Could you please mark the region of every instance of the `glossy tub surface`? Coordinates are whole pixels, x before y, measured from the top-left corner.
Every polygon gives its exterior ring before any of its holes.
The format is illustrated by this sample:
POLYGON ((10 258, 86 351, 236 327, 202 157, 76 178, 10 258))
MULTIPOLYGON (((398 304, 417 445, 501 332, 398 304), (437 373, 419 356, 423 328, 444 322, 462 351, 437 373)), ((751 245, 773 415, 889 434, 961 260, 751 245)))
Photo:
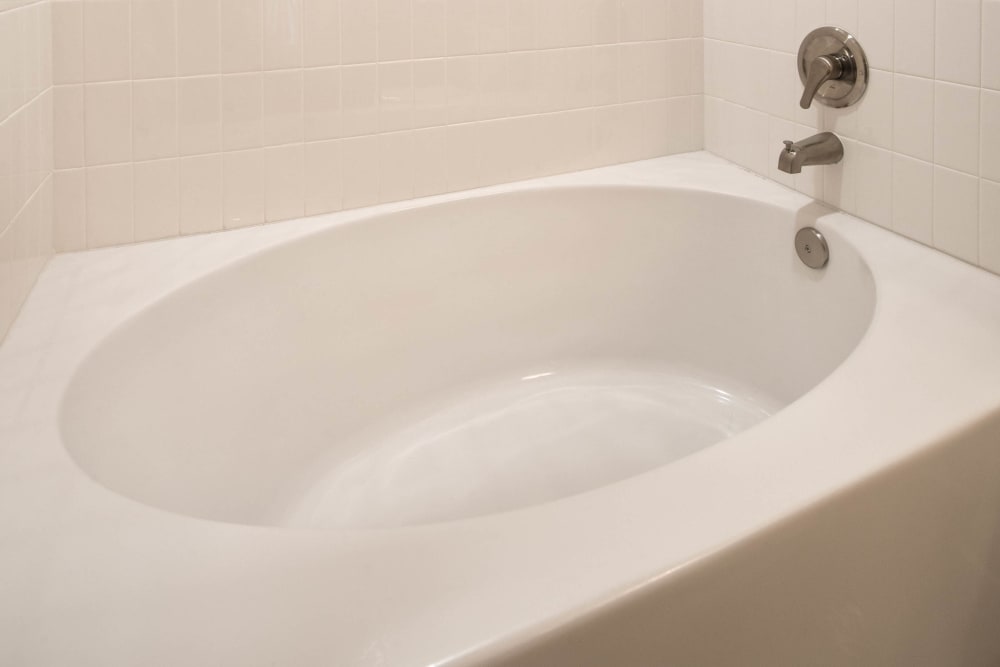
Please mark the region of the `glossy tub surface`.
MULTIPOLYGON (((628 664, 811 664, 992 665, 1000 654, 993 622, 1000 610, 1000 484, 1000 279, 813 202, 706 155, 694 154, 238 232, 57 257, 48 267, 0 352, 3 445, 0 451, 0 663, 35 665, 221 664, 225 665, 628 664), (606 388, 670 386, 664 375, 767 400, 765 419, 692 451, 630 459, 610 473, 586 456, 574 471, 559 448, 545 465, 567 484, 534 484, 520 463, 484 496, 456 503, 435 494, 441 480, 460 480, 492 469, 479 454, 451 468, 418 461, 408 480, 436 479, 430 494, 372 509, 385 494, 353 495, 358 512, 300 512, 323 482, 308 471, 332 470, 393 432, 405 440, 414 426, 518 403, 522 383, 568 380, 558 387, 601 389, 570 401, 578 412, 606 388), (833 260, 825 273, 810 272, 794 256, 792 236, 802 226, 817 226, 830 240, 833 260), (384 422, 413 414, 395 431, 384 422), (359 431, 335 431, 354 417, 359 431), (376 440, 356 435, 375 424, 376 440)), ((395 451, 356 473, 362 481, 403 461, 395 451)), ((442 448, 446 462, 461 458, 465 447, 442 448)))

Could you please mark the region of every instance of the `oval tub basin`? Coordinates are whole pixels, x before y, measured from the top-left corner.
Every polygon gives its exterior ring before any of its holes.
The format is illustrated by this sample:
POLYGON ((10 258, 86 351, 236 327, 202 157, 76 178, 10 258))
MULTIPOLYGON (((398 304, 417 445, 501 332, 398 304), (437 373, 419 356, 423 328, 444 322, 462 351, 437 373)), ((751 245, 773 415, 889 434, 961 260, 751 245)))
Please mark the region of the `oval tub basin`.
POLYGON ((795 219, 766 204, 694 191, 598 187, 511 193, 432 206, 338 227, 268 250, 189 285, 126 322, 88 358, 66 394, 61 421, 66 445, 79 466, 108 488, 152 506, 201 518, 248 524, 320 528, 404 526, 461 519, 529 507, 603 487, 674 462, 753 427, 803 395, 836 368, 858 343, 871 321, 876 296, 870 271, 850 244, 835 243, 836 258, 825 271, 807 269, 793 252, 795 219))

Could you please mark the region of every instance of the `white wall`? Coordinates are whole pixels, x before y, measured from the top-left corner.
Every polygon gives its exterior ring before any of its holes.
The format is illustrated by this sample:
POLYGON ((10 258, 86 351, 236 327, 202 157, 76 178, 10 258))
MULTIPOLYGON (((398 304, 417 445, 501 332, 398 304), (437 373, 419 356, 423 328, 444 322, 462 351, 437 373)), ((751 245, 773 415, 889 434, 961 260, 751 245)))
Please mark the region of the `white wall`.
POLYGON ((242 226, 697 149, 702 146, 701 0, 53 0, 55 90, 56 244, 61 251, 103 246, 242 226))
POLYGON ((50 6, 48 0, 0 0, 0 341, 5 334, 51 252, 52 212, 52 123, 50 21, 50 6))
POLYGON ((885 227, 995 272, 1000 272, 1000 0, 705 0, 706 147, 715 153, 885 227), (794 55, 802 38, 816 26, 835 24, 856 34, 867 51, 873 69, 869 93, 860 104, 847 110, 798 110, 800 90, 794 55), (820 129, 834 130, 845 140, 846 158, 838 167, 807 168, 795 179, 775 169, 783 139, 802 139, 820 129))

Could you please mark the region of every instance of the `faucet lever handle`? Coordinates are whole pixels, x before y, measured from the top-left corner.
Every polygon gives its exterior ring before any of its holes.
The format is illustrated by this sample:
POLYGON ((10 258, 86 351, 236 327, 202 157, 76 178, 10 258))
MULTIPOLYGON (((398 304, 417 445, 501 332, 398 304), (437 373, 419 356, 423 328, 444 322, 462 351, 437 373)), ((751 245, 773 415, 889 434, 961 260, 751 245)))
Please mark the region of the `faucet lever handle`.
POLYGON ((808 65, 804 91, 800 103, 801 108, 806 109, 810 108, 812 102, 822 85, 828 81, 841 78, 845 73, 841 57, 835 54, 817 57, 808 65))

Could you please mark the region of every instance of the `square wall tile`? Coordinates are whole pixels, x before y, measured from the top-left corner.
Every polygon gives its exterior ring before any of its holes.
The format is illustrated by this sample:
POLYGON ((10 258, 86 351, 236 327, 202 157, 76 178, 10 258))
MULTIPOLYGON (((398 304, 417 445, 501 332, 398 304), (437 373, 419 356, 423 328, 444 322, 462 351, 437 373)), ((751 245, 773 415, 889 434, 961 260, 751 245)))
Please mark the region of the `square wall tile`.
POLYGON ((218 152, 221 148, 221 79, 217 76, 183 78, 178 80, 177 100, 178 134, 178 154, 183 155, 194 155, 218 152))
POLYGON ((895 16, 894 51, 893 67, 896 72, 911 75, 933 78, 935 69, 936 12, 935 0, 907 0, 899 3, 901 9, 895 16))
POLYGON ((892 146, 895 151, 926 161, 934 160, 934 82, 930 79, 897 74, 893 79, 894 90, 893 94, 892 139, 892 146))
POLYGON ((980 84, 981 26, 981 16, 983 0, 937 0, 936 19, 935 69, 934 75, 939 80, 975 86, 980 84))
POLYGON ((130 48, 131 44, 131 3, 127 0, 85 0, 84 13, 84 79, 89 82, 116 81, 128 79, 131 74, 130 48))
POLYGON ((303 72, 300 68, 282 71, 264 72, 262 79, 262 141, 264 146, 274 146, 302 142, 304 134, 303 99, 303 72))
POLYGON ((54 87, 53 122, 54 144, 54 164, 57 169, 81 167, 85 165, 85 136, 84 85, 67 85, 54 87))
POLYGON ((133 83, 133 159, 139 161, 176 156, 178 147, 177 80, 172 78, 146 81, 137 81, 133 83))
POLYGON ((303 66, 304 37, 303 32, 303 0, 263 0, 263 66, 265 70, 274 70, 296 68, 303 66))
POLYGON ((134 79, 158 78, 176 75, 177 53, 177 9, 176 0, 132 0, 131 52, 132 58, 132 71, 134 79))
POLYGON ((89 248, 96 248, 134 242, 133 216, 133 168, 131 164, 109 166, 93 167, 86 169, 86 239, 89 248))
POLYGON ((304 144, 304 206, 306 215, 314 215, 339 211, 342 207, 342 169, 340 143, 336 141, 324 141, 304 144))
POLYGON ((980 262, 983 267, 996 273, 1000 273, 1000 183, 982 180, 980 196, 980 225, 979 229, 980 241, 980 262))
POLYGON ((221 13, 220 0, 176 0, 177 75, 182 76, 213 74, 220 72, 220 56, 221 46, 220 17, 221 13))
POLYGON ((934 247, 965 261, 972 263, 978 263, 979 241, 979 179, 973 176, 941 167, 934 167, 934 247))
POLYGON ((985 178, 1000 182, 1000 91, 983 90, 981 101, 981 137, 981 175, 985 178))
POLYGON ((78 83, 85 81, 84 68, 84 27, 83 16, 84 0, 60 0, 52 3, 52 40, 53 82, 57 84, 78 83))
POLYGON ((91 84, 85 85, 85 152, 88 166, 129 162, 132 158, 132 82, 113 83, 91 84))
POLYGON ((210 155, 182 158, 178 160, 179 231, 182 235, 218 231, 223 228, 222 193, 222 160, 220 155, 210 155))
POLYGON ((926 245, 933 245, 933 214, 934 168, 932 164, 897 154, 893 163, 893 184, 892 229, 898 233, 926 245))
POLYGON ((240 73, 257 72, 261 70, 263 61, 263 50, 262 7, 261 0, 221 0, 220 39, 221 69, 223 73, 240 73))
POLYGON ((304 149, 302 144, 265 148, 263 154, 265 197, 265 219, 269 222, 298 218, 304 216, 304 149))
POLYGON ((223 224, 226 229, 240 228, 265 222, 265 189, 263 152, 259 149, 222 154, 223 199, 223 224))
POLYGON ((983 0, 982 17, 982 34, 981 38, 982 54, 981 60, 982 70, 981 84, 985 88, 989 88, 993 90, 1000 90, 1000 0, 983 0))
POLYGON ((54 209, 53 228, 55 251, 60 252, 68 252, 82 250, 87 247, 86 212, 86 169, 73 169, 56 171, 54 175, 54 209))
POLYGON ((340 0, 304 0, 303 41, 303 65, 309 67, 335 65, 340 63, 341 30, 340 25, 340 0))
POLYGON ((935 83, 934 163, 970 174, 978 174, 979 166, 980 114, 980 88, 964 86, 939 81, 935 83))
POLYGON ((179 234, 179 205, 180 199, 178 162, 175 158, 135 164, 133 172, 134 213, 134 232, 136 241, 142 241, 174 237, 179 234))

